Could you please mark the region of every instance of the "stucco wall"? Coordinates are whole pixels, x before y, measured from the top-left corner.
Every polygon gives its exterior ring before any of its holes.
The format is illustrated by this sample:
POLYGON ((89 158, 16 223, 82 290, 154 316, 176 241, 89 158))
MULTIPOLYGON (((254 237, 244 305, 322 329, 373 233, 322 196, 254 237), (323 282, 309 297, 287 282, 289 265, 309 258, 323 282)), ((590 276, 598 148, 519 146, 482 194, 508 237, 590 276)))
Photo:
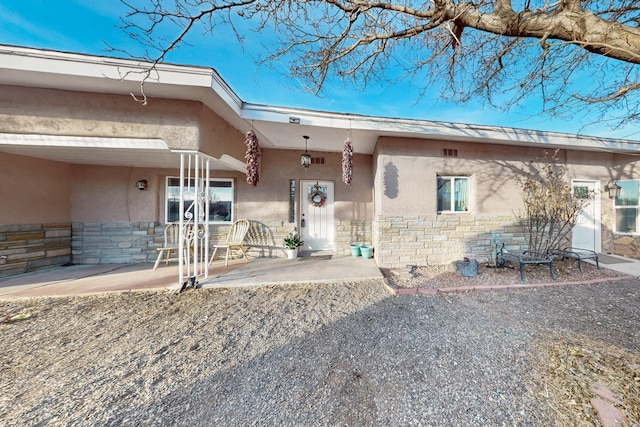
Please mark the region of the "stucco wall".
POLYGON ((527 170, 530 160, 542 155, 543 150, 524 147, 513 147, 502 145, 478 144, 430 140, 404 139, 383 137, 377 142, 375 181, 376 188, 381 189, 376 193, 375 208, 376 212, 386 215, 400 215, 407 213, 432 215, 437 213, 436 182, 439 175, 469 176, 472 195, 470 210, 478 214, 508 215, 522 207, 522 200, 519 194, 519 187, 516 181, 516 171, 527 170), (457 157, 445 157, 443 153, 444 148, 457 150, 457 157))
POLYGON ((132 100, 130 96, 75 92, 47 89, 0 86, 0 128, 2 132, 32 134, 135 138, 158 138, 164 140, 170 149, 199 150, 218 159, 224 153, 239 159, 244 159, 244 136, 208 108, 199 102, 150 98, 146 106, 132 100))
MULTIPOLYGON (((526 249, 526 244, 514 220, 514 216, 523 206, 517 176, 531 169, 531 160, 544 159, 544 150, 493 144, 478 144, 443 141, 389 138, 379 138, 375 153, 375 183, 378 190, 375 197, 375 216, 373 231, 376 259, 381 266, 402 267, 407 264, 444 264, 467 256, 487 260, 491 257, 493 236, 515 249, 526 249), (437 214, 436 181, 439 175, 470 176, 471 195, 470 212, 437 214), (457 157, 445 157, 444 149, 457 150, 457 157)), ((567 166, 566 180, 583 179, 596 180, 602 187, 611 179, 637 178, 637 160, 632 156, 624 156, 605 153, 561 150, 558 154, 560 163, 567 166)), ((628 255, 640 246, 640 240, 633 236, 621 236, 612 234, 614 220, 613 203, 604 191, 595 196, 600 197, 602 212, 602 239, 603 251, 628 255)))
MULTIPOLYGON (((165 215, 165 185, 167 176, 179 176, 179 169, 158 169, 80 165, 72 165, 72 215, 74 235, 73 251, 75 263, 138 262, 152 262, 156 255, 155 248, 160 244, 165 215), (137 190, 135 182, 145 178, 149 184, 145 191, 137 190)), ((314 157, 325 157, 325 165, 313 165, 306 173, 299 163, 300 152, 284 150, 263 149, 261 179, 256 188, 248 186, 244 173, 232 171, 211 171, 211 178, 233 178, 235 192, 234 219, 245 218, 253 221, 249 242, 254 256, 282 256, 282 240, 287 233, 295 230, 299 223, 300 199, 296 198, 296 222, 289 222, 289 180, 295 179, 298 187, 301 179, 333 180, 335 184, 335 207, 336 247, 338 253, 348 253, 351 242, 370 243, 372 239, 371 229, 372 209, 372 169, 371 156, 357 155, 354 159, 354 178, 351 187, 341 182, 341 153, 313 153, 314 157)), ((228 225, 213 225, 211 229, 212 238, 221 238, 227 233, 228 225)))
POLYGON ((71 187, 70 183, 71 167, 67 164, 9 154, 0 152, 0 277, 7 275, 21 273, 46 266, 66 263, 70 261, 71 245, 71 187))
POLYGON ((67 164, 9 154, 0 152, 0 225, 18 224, 53 223, 71 222, 71 187, 70 183, 71 167, 67 164))

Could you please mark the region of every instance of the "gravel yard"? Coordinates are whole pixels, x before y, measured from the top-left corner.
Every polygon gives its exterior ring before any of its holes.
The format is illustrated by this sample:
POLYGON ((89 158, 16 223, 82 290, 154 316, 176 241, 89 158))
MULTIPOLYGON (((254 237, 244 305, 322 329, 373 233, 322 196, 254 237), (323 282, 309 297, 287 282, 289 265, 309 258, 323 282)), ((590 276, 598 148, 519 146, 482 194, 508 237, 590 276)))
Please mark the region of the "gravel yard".
POLYGON ((64 425, 114 426, 129 425, 272 425, 295 426, 337 425, 510 426, 598 425, 587 399, 589 383, 599 379, 624 399, 624 411, 632 422, 640 423, 633 413, 640 380, 640 281, 626 280, 601 284, 495 292, 391 296, 379 282, 301 285, 222 290, 190 290, 182 294, 161 291, 64 298, 43 298, 0 302, 0 332, 3 340, 0 361, 0 420, 7 426, 64 425), (595 352, 600 356, 595 371, 581 374, 568 353, 583 361, 595 352))

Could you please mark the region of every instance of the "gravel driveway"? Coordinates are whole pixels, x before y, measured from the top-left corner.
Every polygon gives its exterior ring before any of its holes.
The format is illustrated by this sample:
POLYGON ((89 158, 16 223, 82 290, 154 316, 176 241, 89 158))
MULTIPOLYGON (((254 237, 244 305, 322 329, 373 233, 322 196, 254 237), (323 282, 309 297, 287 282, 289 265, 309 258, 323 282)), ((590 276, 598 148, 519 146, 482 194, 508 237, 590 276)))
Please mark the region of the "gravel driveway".
POLYGON ((528 426, 562 425, 557 411, 572 410, 570 403, 553 401, 537 373, 546 371, 544 349, 561 341, 592 343, 637 357, 640 352, 640 281, 632 280, 613 283, 501 292, 390 296, 379 282, 306 285, 224 290, 193 290, 185 293, 149 292, 70 298, 50 298, 0 302, 1 339, 0 370, 0 418, 5 426, 63 425, 104 426, 139 425, 238 425, 315 426, 319 425, 528 426))

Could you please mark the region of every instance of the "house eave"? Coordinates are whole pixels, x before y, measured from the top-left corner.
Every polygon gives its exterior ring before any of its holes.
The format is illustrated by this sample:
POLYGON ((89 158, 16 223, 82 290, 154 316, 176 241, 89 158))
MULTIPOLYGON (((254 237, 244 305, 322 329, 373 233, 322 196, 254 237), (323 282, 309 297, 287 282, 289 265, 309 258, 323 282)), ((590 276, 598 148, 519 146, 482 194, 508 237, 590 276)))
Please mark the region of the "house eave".
MULTIPOLYGON (((351 137, 356 153, 372 154, 379 137, 408 138, 422 140, 426 144, 433 140, 499 144, 519 146, 572 149, 618 153, 637 153, 640 147, 639 141, 605 138, 495 126, 473 125, 423 120, 368 116, 245 103, 213 68, 160 63, 156 65, 145 81, 144 92, 150 99, 161 98, 200 101, 241 133, 253 128, 262 146, 278 149, 301 149, 304 143, 302 136, 309 135, 309 149, 313 151, 340 151, 346 138, 351 137)), ((0 45, 0 62, 3 71, 0 75, 0 84, 49 88, 91 93, 105 93, 141 95, 141 82, 150 64, 140 61, 12 46, 0 45)))

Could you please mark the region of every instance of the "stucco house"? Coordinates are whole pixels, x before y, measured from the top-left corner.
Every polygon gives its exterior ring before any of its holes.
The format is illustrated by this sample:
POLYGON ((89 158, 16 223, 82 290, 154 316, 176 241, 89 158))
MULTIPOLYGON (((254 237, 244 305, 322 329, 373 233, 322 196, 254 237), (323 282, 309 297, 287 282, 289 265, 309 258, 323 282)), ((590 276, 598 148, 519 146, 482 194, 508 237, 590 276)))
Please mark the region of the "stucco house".
POLYGON ((49 265, 153 262, 162 243, 165 224, 181 220, 180 209, 201 199, 207 201, 208 218, 200 218, 208 237, 223 234, 234 220, 244 218, 253 222, 247 243, 253 256, 283 256, 282 238, 295 229, 306 241, 304 249, 348 255, 350 243, 372 243, 377 264, 386 267, 448 263, 466 256, 482 260, 491 257, 493 235, 512 245, 524 245, 513 215, 522 205, 515 173, 546 150, 558 148, 574 188, 588 188, 596 193, 573 232, 573 246, 634 257, 638 257, 638 142, 506 128, 352 115, 251 104, 240 99, 212 68, 160 64, 144 85, 147 105, 136 101, 145 64, 130 60, 0 45, 0 276, 19 273, 49 265), (245 140, 247 131, 254 131, 261 147, 259 183, 254 187, 248 184, 245 175, 245 140), (342 182, 342 149, 347 137, 354 145, 352 185, 342 182), (616 182, 622 187, 622 196, 611 199, 603 188, 616 182), (318 187, 326 197, 321 205, 312 203, 307 196, 318 187), (309 169, 301 167, 301 154, 307 150, 311 158, 309 169))

